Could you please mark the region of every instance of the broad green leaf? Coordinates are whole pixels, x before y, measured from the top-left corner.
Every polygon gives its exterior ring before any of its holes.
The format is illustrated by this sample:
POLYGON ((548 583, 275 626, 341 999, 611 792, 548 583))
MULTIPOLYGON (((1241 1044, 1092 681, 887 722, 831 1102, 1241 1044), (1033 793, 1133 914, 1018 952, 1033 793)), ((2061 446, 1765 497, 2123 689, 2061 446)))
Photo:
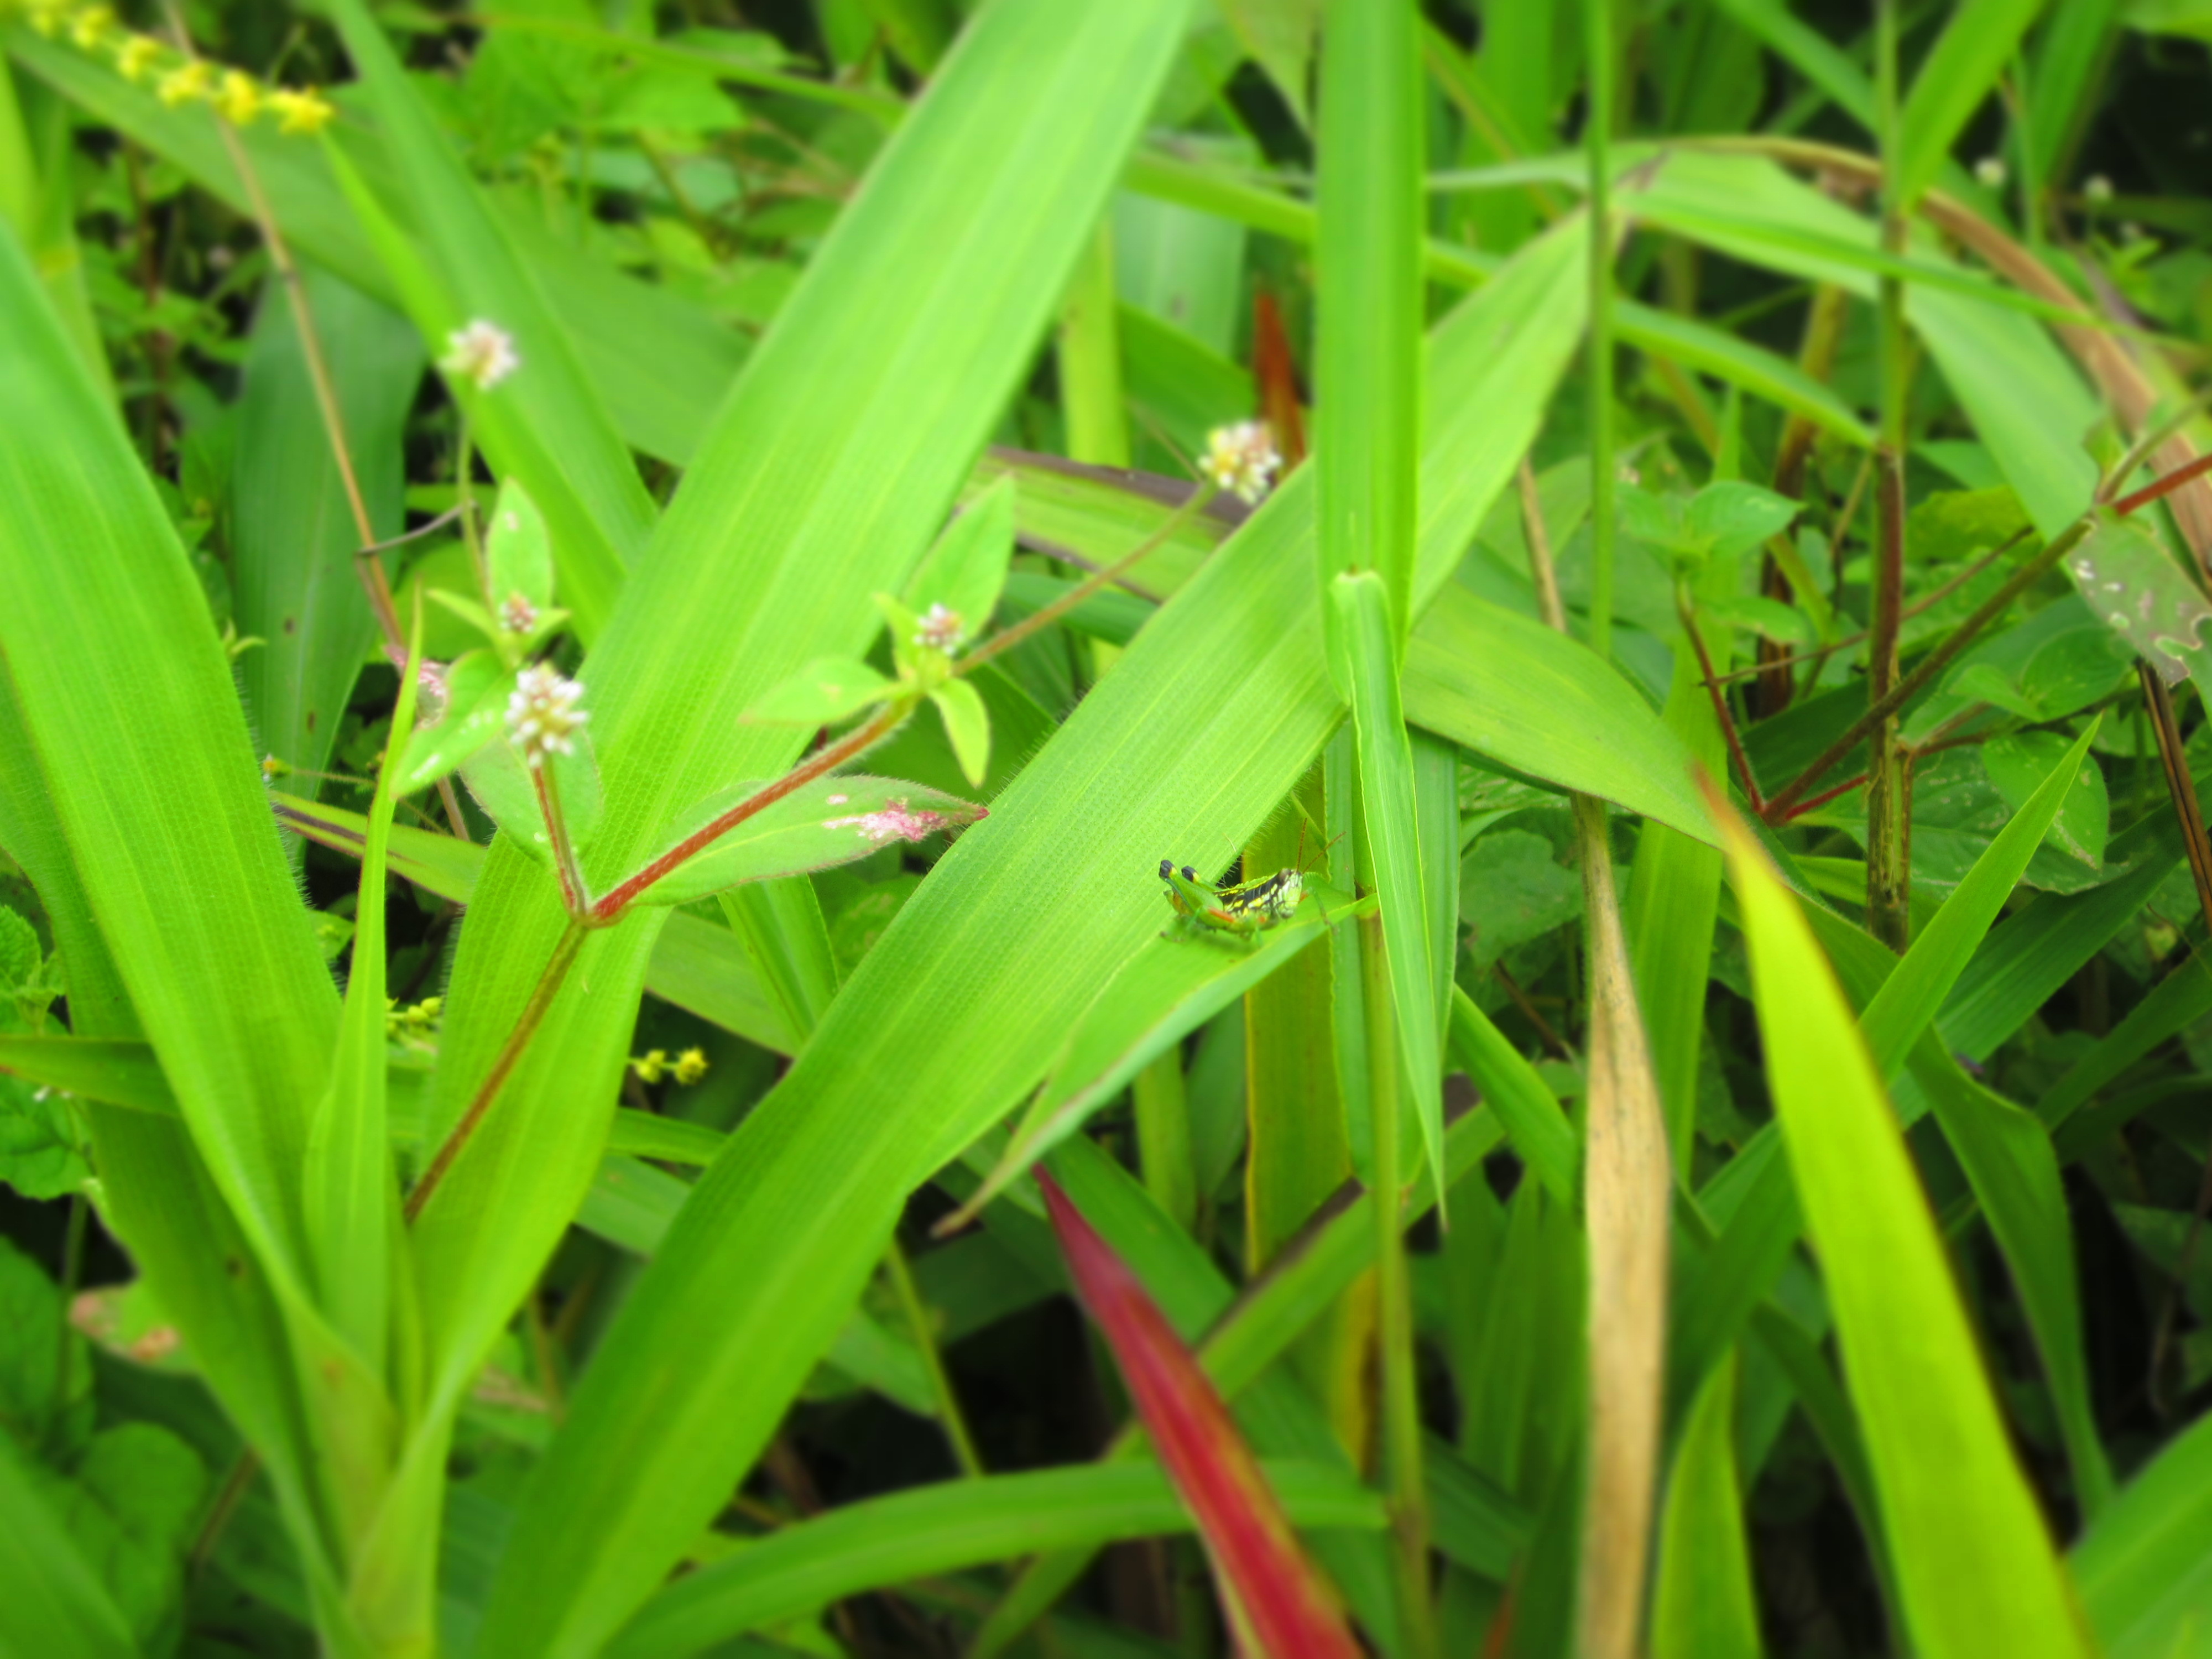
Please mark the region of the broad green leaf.
MULTIPOLYGON (((987 816, 984 808, 902 781, 854 775, 834 775, 802 786, 744 819, 641 893, 639 902, 658 906, 689 903, 744 883, 799 875, 855 860, 890 845, 919 842, 935 833, 961 828, 987 816)), ((736 784, 678 817, 668 835, 671 849, 766 786, 757 781, 736 784)))
POLYGON ((1735 1369, 1725 1364, 1714 1369, 1700 1390, 1674 1454, 1662 1515, 1650 1637, 1652 1659, 1757 1659, 1763 1653, 1735 1455, 1735 1369))
MULTIPOLYGON (((2046 835, 2046 842, 2094 869, 2101 866, 2110 830, 2110 800, 2103 771, 2086 757, 2075 763, 2073 780, 2046 835)), ((1992 781, 2015 810, 2025 811, 2033 795, 2060 759, 2068 757, 2068 748, 2062 734, 2044 731, 2000 736, 1983 745, 1983 762, 1992 781)))
POLYGON ((2074 1549, 2070 1563, 2084 1611, 2111 1659, 2170 1659, 2170 1656, 2201 1652, 2204 1632, 2212 1626, 2212 1557, 2203 1547, 2212 1523, 2212 1416, 2202 1416, 2165 1446, 2146 1468, 2136 1474, 2074 1549))
POLYGON ((434 287, 428 294, 401 280, 401 296, 427 343, 442 353, 453 333, 481 320, 511 336, 520 365, 505 382, 481 389, 449 373, 447 380, 499 471, 520 476, 544 514, 562 570, 562 595, 587 641, 602 632, 629 568, 641 555, 654 526, 654 509, 611 419, 585 376, 566 331, 518 250, 428 114, 377 22, 358 0, 333 0, 331 15, 374 106, 407 198, 421 205, 414 250, 434 287))
MULTIPOLYGON (((1158 1466, 1132 1462, 1046 1470, 922 1487, 837 1508, 683 1577, 649 1601, 607 1650, 609 1659, 678 1659, 746 1632, 781 1626, 853 1594, 1045 1551, 1187 1532, 1193 1527, 1189 1514, 1158 1466)), ((1262 1472, 1292 1520, 1301 1526, 1373 1529, 1383 1524, 1380 1499, 1340 1472, 1304 1463, 1267 1463, 1262 1472)))
POLYGON ((2212 611, 2201 590, 2165 551, 2156 533, 2144 519, 2100 514, 2094 530, 2063 562, 2086 605, 2172 686, 2185 676, 2200 676, 2206 642, 2202 631, 2212 611))
POLYGON ((1771 1089, 1837 1327, 1852 1400, 1864 1429, 1885 1533, 1903 1601, 1899 1613, 1917 1650, 1932 1656, 1989 1653, 2081 1655, 2091 1651, 2045 1521, 2018 1463, 1925 1198, 1873 1060, 1805 918, 1747 831, 1732 827, 1728 851, 1744 923, 1771 1089))
POLYGON ((1943 33, 1917 71, 1902 112, 1902 131, 1894 184, 1899 203, 1909 209, 1936 177, 1954 140, 1993 89, 2001 74, 2013 59, 2025 30, 2041 9, 2043 0, 1969 0, 1949 15, 1943 33))
MULTIPOLYGON (((161 1305, 195 1347, 203 1376, 267 1467, 280 1507, 296 1538, 306 1540, 301 1566, 312 1590, 335 1595, 334 1573, 323 1547, 308 1490, 309 1451, 288 1382, 291 1364, 289 1340, 270 1285, 184 1125, 96 1104, 88 1097, 82 1103, 103 1187, 106 1223, 129 1242, 161 1305)), ((145 1057, 135 1077, 173 1101, 129 998, 120 971, 100 933, 23 724, 11 682, 0 678, 0 841, 34 882, 70 973, 70 1013, 78 1041, 132 1045, 145 1057)))
POLYGON ((1693 496, 1687 509, 1686 529, 1714 557, 1732 558, 1754 549, 1783 531, 1802 509, 1798 502, 1737 479, 1711 483, 1693 496))
POLYGON ((297 1103, 318 1091, 336 1028, 336 998, 275 835, 228 668, 188 562, 151 485, 52 315, 9 230, 0 229, 0 310, 12 325, 0 338, 0 574, 10 598, 0 610, 0 647, 32 750, 103 936, 218 1187, 247 1231, 264 1269, 296 1293, 304 1266, 299 1180, 305 1125, 297 1103))
POLYGON ((1529 618, 1489 603, 1455 583, 1446 585, 1417 628, 1407 656, 1404 696, 1407 720, 1516 770, 1566 788, 1607 799, 1712 845, 1718 840, 1709 811, 1692 784, 1689 752, 1612 666, 1593 661, 1589 650, 1529 618))
MULTIPOLYGON (((900 590, 932 540, 1030 356, 1064 282, 1104 204, 1182 34, 1182 0, 1085 5, 1001 0, 978 14, 874 164, 722 408, 585 673, 607 772, 607 818, 586 867, 603 884, 659 842, 674 815, 739 776, 774 776, 796 757, 804 733, 739 725, 741 713, 811 657, 863 651, 878 627, 866 596, 900 590)), ((676 1399, 641 1420, 625 1407, 622 1364, 599 1369, 538 1474, 491 1595, 480 1651, 544 1656, 588 1653, 641 1601, 716 1509, 820 1352, 812 1324, 860 1287, 887 1238, 891 1187, 869 1173, 891 1140, 900 1165, 929 1149, 928 1128, 903 1136, 871 1104, 867 1149, 814 1166, 811 1177, 860 1178, 870 1200, 840 1220, 835 1246, 804 1270, 816 1314, 793 1318, 766 1285, 720 1328, 685 1381, 714 1389, 731 1340, 750 1347, 750 1407, 727 1393, 703 1435, 676 1399), (600 1437, 642 1432, 653 1445, 609 1459, 600 1437), (757 1313, 779 1334, 765 1346, 746 1334, 757 1313)), ((655 926, 648 916, 594 939, 502 1103, 417 1223, 441 1387, 455 1398, 544 1261, 592 1168, 655 926)), ((495 848, 464 930, 441 1055, 439 1112, 457 1117, 491 1064, 562 926, 553 884, 495 848)), ((772 1252, 812 1252, 829 1218, 804 1200, 805 1180, 778 1191, 772 1252)), ((1001 1099, 983 1078, 946 1095, 926 1075, 935 1042, 916 1046, 899 1093, 908 1106, 1001 1099)), ((682 1286, 702 1261, 683 1219, 641 1282, 682 1286)), ((969 955, 979 988, 1020 956, 969 955)), ((658 1364, 650 1306, 630 1358, 658 1364)), ((853 999, 848 989, 808 1047, 813 1052, 853 999)))
MULTIPOLYGON (((580 1632, 624 1615, 717 1506, 765 1439, 878 1257, 905 1196, 1031 1087, 1097 989, 1160 926, 1152 872, 1165 845, 1218 869, 1303 774, 1342 714, 1329 691, 1313 585, 1272 579, 1310 560, 1311 496, 1302 470, 1156 619, 975 827, 933 869, 839 996, 807 1051, 709 1172, 629 1304, 539 1473, 505 1569, 525 1651, 581 1599, 599 1608, 580 1632), (589 1547, 565 1516, 585 1515, 624 1547, 589 1547), (738 1262, 754 1291, 735 1309, 725 1292, 738 1262), (651 1356, 683 1350, 680 1391, 651 1356), (1057 919, 1050 930, 1028 926, 1043 906, 1057 919)), ((1579 313, 1559 302, 1562 273, 1579 268, 1583 243, 1574 228, 1534 246, 1442 328, 1431 348, 1430 422, 1424 478, 1423 593, 1439 584, 1516 464, 1580 331, 1579 313)), ((1002 3, 981 20, 1027 20, 1074 55, 1068 72, 1086 89, 1100 81, 1097 55, 1057 6, 1036 15, 1002 3)), ((1053 84, 1046 99, 1064 119, 1072 92, 1053 84)), ((947 68, 986 60, 972 39, 947 68)), ((650 561, 631 592, 642 592, 660 567, 650 561)), ((1111 16, 1156 23, 1124 3, 1111 16)), ((564 1047, 546 1051, 574 1072, 564 1047)))
MULTIPOLYGON (((261 749, 306 773, 325 769, 358 670, 376 639, 376 627, 357 562, 362 539, 319 409, 285 283, 275 281, 264 291, 240 398, 230 519, 234 609, 239 633, 264 641, 239 659, 238 672, 261 749)), ((402 431, 423 368, 421 345, 405 319, 349 284, 312 267, 301 273, 301 291, 317 328, 373 535, 396 536, 404 525, 402 431)), ((316 781, 304 779, 278 787, 313 796, 316 781)))
MULTIPOLYGON (((1249 988, 1242 1008, 1247 1158, 1243 1176, 1245 1259, 1255 1270, 1271 1261, 1351 1174, 1348 1125, 1334 1052, 1330 951, 1302 953, 1249 988)), ((1312 859, 1306 817, 1326 817, 1322 766, 1300 778, 1284 811, 1260 828, 1243 850, 1243 868, 1258 875, 1305 865, 1312 859)), ((1339 1338, 1364 1345, 1365 1321, 1348 1306, 1340 1316, 1339 1338)))

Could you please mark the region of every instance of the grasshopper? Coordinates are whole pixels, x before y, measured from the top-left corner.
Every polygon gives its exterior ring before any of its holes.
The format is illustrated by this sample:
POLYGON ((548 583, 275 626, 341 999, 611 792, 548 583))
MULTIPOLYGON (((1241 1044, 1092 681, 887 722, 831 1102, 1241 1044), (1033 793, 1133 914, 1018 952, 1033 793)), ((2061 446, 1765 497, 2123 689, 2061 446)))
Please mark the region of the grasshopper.
POLYGON ((1266 877, 1234 884, 1218 885, 1200 880, 1191 866, 1176 866, 1170 859, 1162 859, 1158 872, 1177 919, 1163 937, 1209 939, 1254 948, 1261 933, 1294 915, 1304 895, 1304 876, 1297 868, 1285 868, 1266 877))

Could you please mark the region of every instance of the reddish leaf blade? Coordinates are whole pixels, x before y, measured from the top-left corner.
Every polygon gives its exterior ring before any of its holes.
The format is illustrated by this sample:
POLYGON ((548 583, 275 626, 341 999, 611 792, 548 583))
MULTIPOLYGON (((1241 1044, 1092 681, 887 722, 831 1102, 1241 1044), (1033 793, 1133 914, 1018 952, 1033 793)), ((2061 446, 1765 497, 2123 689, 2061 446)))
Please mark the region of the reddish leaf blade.
POLYGON ((1084 1301, 1113 1351, 1160 1459, 1196 1522, 1218 1576, 1265 1659, 1360 1659, 1361 1650, 1345 1622, 1333 1589, 1302 1551, 1285 1514, 1218 1392, 1138 1279, 1085 1218, 1048 1174, 1036 1171, 1058 1237, 1084 1301))
POLYGON ((1255 295, 1253 365, 1262 418, 1268 423, 1283 459, 1285 473, 1295 469, 1306 457, 1306 443, 1294 361, 1288 334, 1273 295, 1263 290, 1255 295))

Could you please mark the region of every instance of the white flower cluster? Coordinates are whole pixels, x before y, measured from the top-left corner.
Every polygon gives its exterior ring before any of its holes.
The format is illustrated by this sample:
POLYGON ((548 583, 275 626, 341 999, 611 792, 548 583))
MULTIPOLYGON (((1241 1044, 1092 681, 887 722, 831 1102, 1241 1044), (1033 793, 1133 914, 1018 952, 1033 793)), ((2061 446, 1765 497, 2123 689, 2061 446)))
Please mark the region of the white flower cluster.
POLYGON ((471 380, 479 391, 489 391, 513 374, 522 364, 511 334, 488 320, 478 319, 448 334, 448 353, 439 360, 438 367, 446 373, 471 380))
POLYGON ((522 672, 509 702, 506 720, 510 738, 521 750, 530 768, 541 768, 547 755, 573 753, 573 734, 588 720, 589 714, 576 706, 585 689, 580 682, 563 678, 547 663, 540 662, 522 672))
POLYGON ((959 613, 939 602, 933 604, 921 617, 913 640, 915 645, 950 653, 957 650, 966 639, 966 623, 959 613))
POLYGON ((1249 504, 1257 504, 1273 487, 1283 463, 1271 429, 1264 421, 1250 420, 1218 428, 1209 433, 1206 452, 1198 463, 1201 474, 1218 489, 1232 494, 1249 504))

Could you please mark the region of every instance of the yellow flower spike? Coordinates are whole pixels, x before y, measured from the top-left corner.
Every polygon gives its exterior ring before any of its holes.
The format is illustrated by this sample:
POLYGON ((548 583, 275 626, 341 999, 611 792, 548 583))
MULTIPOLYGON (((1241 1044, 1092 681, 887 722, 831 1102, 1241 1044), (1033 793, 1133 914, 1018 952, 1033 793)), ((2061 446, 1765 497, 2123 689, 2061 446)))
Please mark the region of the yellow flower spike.
POLYGON ((250 124, 260 112, 264 100, 260 89, 250 76, 234 69, 225 72, 221 88, 212 100, 218 112, 234 125, 242 127, 250 124))
POLYGON ((161 44, 150 36, 133 33, 125 37, 117 52, 118 72, 128 82, 135 84, 142 81, 160 60, 163 51, 161 44))
POLYGON ((267 94, 265 102, 279 117, 279 131, 286 135, 313 136, 328 125, 337 114, 336 107, 320 96, 314 88, 300 90, 278 89, 267 94))
POLYGON ((699 1081, 709 1069, 709 1063, 703 1049, 695 1047, 683 1051, 675 1062, 672 1074, 678 1085, 689 1086, 699 1081))
POLYGON ((629 1064, 641 1082, 649 1085, 658 1083, 666 1073, 669 1066, 665 1050, 655 1048, 647 1052, 645 1055, 633 1058, 629 1064))
POLYGON ((103 41, 115 22, 115 15, 111 6, 94 5, 76 12, 71 26, 71 38, 77 47, 87 51, 95 50, 103 41))
POLYGON ((188 101, 209 98, 213 93, 213 76, 207 64, 196 60, 180 66, 161 77, 156 87, 157 95, 165 106, 173 107, 188 101))

